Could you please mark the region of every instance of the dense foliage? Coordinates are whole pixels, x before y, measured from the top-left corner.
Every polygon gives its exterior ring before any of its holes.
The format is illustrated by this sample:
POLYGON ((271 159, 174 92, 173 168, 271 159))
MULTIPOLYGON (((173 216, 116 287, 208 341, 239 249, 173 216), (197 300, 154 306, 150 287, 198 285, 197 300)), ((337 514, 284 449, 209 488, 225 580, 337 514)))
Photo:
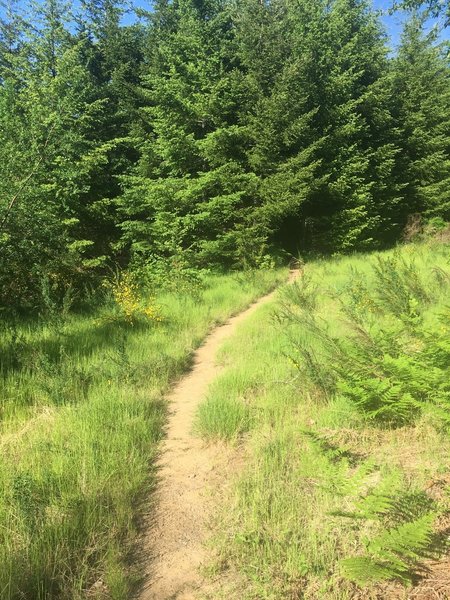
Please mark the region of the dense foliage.
POLYGON ((40 310, 88 287, 103 270, 117 263, 139 269, 150 264, 166 269, 215 266, 240 267, 266 265, 273 252, 336 252, 382 247, 398 240, 411 214, 449 219, 447 191, 450 174, 450 98, 448 58, 433 34, 427 34, 420 16, 415 15, 406 26, 398 54, 391 55, 379 19, 366 0, 298 1, 160 0, 133 25, 123 25, 121 0, 85 0, 73 15, 62 0, 48 0, 25 7, 14 0, 4 0, 0 25, 0 306, 40 310))

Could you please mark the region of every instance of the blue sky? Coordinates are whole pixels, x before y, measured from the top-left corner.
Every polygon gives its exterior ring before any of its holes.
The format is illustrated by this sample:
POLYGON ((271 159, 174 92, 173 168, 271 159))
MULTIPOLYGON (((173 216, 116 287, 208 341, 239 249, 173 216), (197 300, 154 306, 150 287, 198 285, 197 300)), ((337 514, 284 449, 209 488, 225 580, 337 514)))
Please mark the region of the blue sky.
MULTIPOLYGON (((391 49, 394 50, 397 45, 398 45, 402 28, 402 23, 405 18, 405 14, 401 12, 391 15, 388 14, 388 9, 392 7, 394 0, 373 0, 373 7, 383 12, 381 19, 391 39, 391 49)), ((134 7, 142 7, 148 9, 151 4, 151 0, 128 0, 134 7)), ((441 33, 441 40, 448 40, 450 37, 450 28, 441 33)), ((132 16, 130 15, 124 16, 124 22, 132 22, 132 16)), ((72 0, 72 5, 76 5, 77 0, 72 0)), ((431 27, 435 21, 430 21, 430 25, 431 27)), ((0 6, 0 15, 1 17, 2 10, 0 6)))
MULTIPOLYGON (((373 5, 375 9, 382 11, 381 19, 391 40, 392 51, 399 44, 402 27, 402 23, 406 17, 405 13, 401 12, 398 12, 392 15, 388 14, 389 9, 392 7, 394 0, 373 0, 373 5)), ((149 0, 129 0, 136 7, 143 7, 148 9, 149 5, 149 0)), ((445 31, 441 36, 442 39, 449 39, 449 35, 450 31, 445 31)), ((432 26, 435 20, 430 20, 430 26, 432 26)), ((131 17, 126 17, 125 20, 128 21, 131 17)))
POLYGON ((374 0, 373 4, 376 9, 383 11, 384 15, 382 16, 382 20, 390 37, 394 46, 399 42, 402 26, 402 22, 404 19, 404 15, 400 13, 397 13, 393 15, 388 15, 387 13, 389 8, 392 7, 392 0, 374 0))
POLYGON ((402 29, 402 25, 407 15, 402 11, 398 11, 392 15, 389 14, 389 10, 393 4, 393 0, 373 0, 373 5, 375 9, 382 11, 383 14, 381 19, 391 40, 391 44, 394 48, 399 44, 402 29))

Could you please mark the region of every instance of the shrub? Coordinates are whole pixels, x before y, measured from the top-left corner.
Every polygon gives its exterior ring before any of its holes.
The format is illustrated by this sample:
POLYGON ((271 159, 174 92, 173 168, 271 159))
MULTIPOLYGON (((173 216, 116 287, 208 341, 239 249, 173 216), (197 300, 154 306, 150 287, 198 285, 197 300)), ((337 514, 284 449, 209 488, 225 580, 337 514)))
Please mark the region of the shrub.
POLYGON ((162 321, 162 317, 160 307, 156 304, 154 296, 149 296, 144 299, 135 280, 131 274, 127 272, 117 272, 112 280, 106 280, 105 285, 111 292, 116 312, 116 319, 124 321, 132 325, 143 320, 147 322, 158 322, 162 321))

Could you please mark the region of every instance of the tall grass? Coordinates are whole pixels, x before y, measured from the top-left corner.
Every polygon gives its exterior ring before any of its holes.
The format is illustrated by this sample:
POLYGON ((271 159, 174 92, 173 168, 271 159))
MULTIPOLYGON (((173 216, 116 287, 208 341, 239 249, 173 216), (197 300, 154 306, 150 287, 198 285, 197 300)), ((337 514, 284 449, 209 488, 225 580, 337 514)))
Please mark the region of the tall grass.
MULTIPOLYGON (((152 301, 158 305, 162 320, 134 321, 130 318, 119 319, 112 307, 107 306, 90 316, 67 315, 62 319, 3 327, 0 339, 0 370, 1 410, 0 445, 2 460, 0 466, 0 594, 1 600, 28 600, 99 598, 107 597, 122 600, 131 597, 133 571, 127 561, 142 500, 154 483, 153 464, 162 434, 166 411, 164 395, 172 381, 189 367, 192 351, 198 346, 210 327, 238 311, 283 279, 285 272, 259 272, 245 281, 234 275, 225 276, 209 275, 194 295, 188 290, 157 295, 152 301)), ((127 299, 127 312, 134 310, 132 300, 127 299)))
POLYGON ((256 314, 222 350, 228 369, 212 386, 206 403, 199 409, 197 426, 203 437, 221 437, 246 446, 247 464, 237 476, 218 520, 217 546, 219 553, 217 568, 228 568, 240 575, 241 588, 217 593, 215 597, 266 599, 291 598, 339 600, 364 597, 398 598, 405 596, 402 586, 421 585, 420 578, 425 578, 424 589, 441 585, 436 574, 426 581, 427 569, 433 569, 448 550, 448 534, 450 442, 448 429, 450 345, 447 315, 450 284, 449 246, 423 244, 406 246, 391 252, 317 261, 306 266, 304 277, 291 287, 287 287, 279 301, 256 314), (245 425, 229 417, 245 409, 245 425))

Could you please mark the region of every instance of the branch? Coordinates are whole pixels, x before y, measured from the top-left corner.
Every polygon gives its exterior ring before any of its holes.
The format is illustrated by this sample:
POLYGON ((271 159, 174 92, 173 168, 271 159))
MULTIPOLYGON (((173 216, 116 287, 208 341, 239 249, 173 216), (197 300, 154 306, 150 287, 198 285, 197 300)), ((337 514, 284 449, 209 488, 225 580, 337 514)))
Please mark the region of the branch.
POLYGON ((48 145, 50 141, 52 132, 53 132, 56 126, 55 122, 50 129, 44 144, 41 151, 41 155, 31 171, 22 182, 19 189, 10 201, 6 209, 6 212, 0 224, 0 230, 3 229, 14 206, 24 190, 26 189, 27 185, 32 178, 36 173, 39 167, 42 163, 44 159, 44 155, 43 152, 48 145))

